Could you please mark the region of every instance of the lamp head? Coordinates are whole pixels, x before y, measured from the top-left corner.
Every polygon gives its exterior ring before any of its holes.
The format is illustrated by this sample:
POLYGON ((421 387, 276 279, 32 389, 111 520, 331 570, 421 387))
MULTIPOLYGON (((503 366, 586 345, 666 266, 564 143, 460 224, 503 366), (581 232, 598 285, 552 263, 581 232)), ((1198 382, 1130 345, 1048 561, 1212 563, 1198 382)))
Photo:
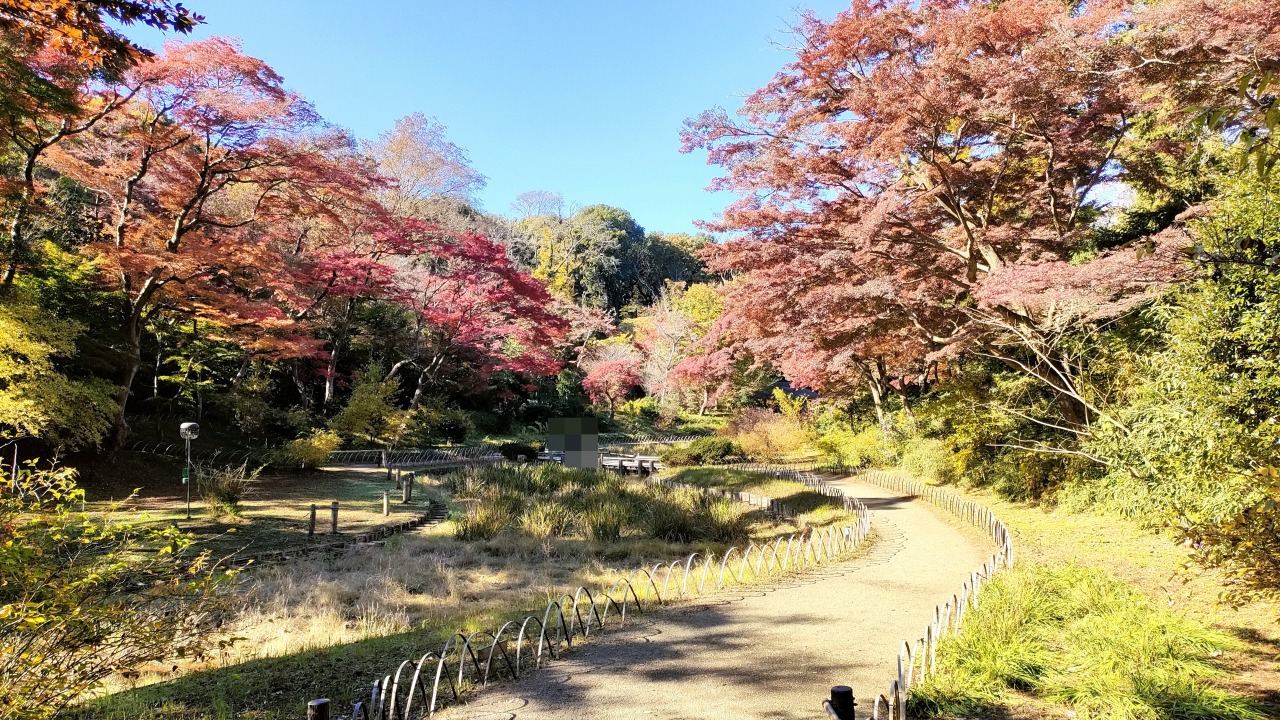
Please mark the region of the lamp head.
POLYGON ((198 424, 193 422, 185 422, 180 424, 180 437, 186 440, 193 440, 198 437, 200 428, 198 424))

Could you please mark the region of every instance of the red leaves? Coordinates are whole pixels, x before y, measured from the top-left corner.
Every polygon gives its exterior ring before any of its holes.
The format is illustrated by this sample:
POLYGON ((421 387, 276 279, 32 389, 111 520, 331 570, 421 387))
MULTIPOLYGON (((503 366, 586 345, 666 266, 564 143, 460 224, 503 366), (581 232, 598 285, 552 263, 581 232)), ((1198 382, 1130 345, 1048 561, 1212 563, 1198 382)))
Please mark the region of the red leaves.
MULTIPOLYGON (((1053 0, 1014 0, 999 3, 911 2, 904 0, 859 0, 829 24, 808 16, 802 24, 803 47, 774 80, 748 98, 736 119, 716 109, 686 122, 683 150, 706 149, 708 160, 726 171, 714 186, 741 194, 713 227, 737 236, 709 254, 711 268, 736 277, 728 289, 727 316, 734 340, 777 362, 791 379, 817 387, 842 383, 870 361, 886 361, 899 372, 948 346, 975 339, 972 297, 978 297, 982 312, 1014 313, 1029 325, 1070 316, 1076 322, 1115 315, 1178 278, 1178 273, 1137 260, 1133 249, 1105 256, 1079 269, 1066 261, 1077 249, 1093 215, 1095 188, 1123 174, 1121 147, 1133 118, 1152 105, 1150 88, 1131 87, 1129 36, 1117 38, 1115 28, 1133 12, 1196 26, 1167 14, 1168 3, 1137 7, 1119 0, 1071 8, 1053 0)), ((1243 11, 1259 9, 1248 0, 1233 0, 1243 11)), ((1172 234, 1159 242, 1177 244, 1172 234)))
POLYGON ((553 373, 560 367, 552 352, 568 331, 564 320, 546 308, 552 302, 543 285, 513 268, 502 245, 473 234, 452 235, 433 225, 395 214, 382 200, 393 183, 378 175, 372 161, 358 154, 354 140, 326 126, 306 101, 284 88, 281 77, 263 61, 242 54, 237 41, 217 38, 198 42, 166 44, 164 55, 131 71, 121 89, 136 93, 130 103, 79 137, 61 143, 49 157, 52 168, 75 179, 102 197, 108 235, 88 249, 98 256, 104 282, 115 283, 130 304, 129 331, 136 337, 147 316, 160 310, 204 318, 254 354, 315 358, 322 345, 310 334, 329 300, 373 299, 402 304, 421 316, 427 334, 460 364, 472 366, 481 378, 505 370, 533 377, 553 373))
POLYGON ((1128 247, 1108 252, 1086 263, 1078 265, 1062 260, 1053 260, 1009 266, 990 275, 975 294, 981 309, 1011 308, 1022 314, 1059 327, 1082 321, 1106 320, 1117 317, 1150 300, 1152 293, 1162 292, 1172 284, 1188 278, 1192 274, 1185 251, 1191 240, 1181 230, 1169 228, 1136 247, 1128 247))
POLYGON ((593 365, 588 371, 583 381, 583 386, 593 402, 606 404, 612 409, 633 389, 641 384, 639 357, 624 357, 626 358, 606 359, 593 365))

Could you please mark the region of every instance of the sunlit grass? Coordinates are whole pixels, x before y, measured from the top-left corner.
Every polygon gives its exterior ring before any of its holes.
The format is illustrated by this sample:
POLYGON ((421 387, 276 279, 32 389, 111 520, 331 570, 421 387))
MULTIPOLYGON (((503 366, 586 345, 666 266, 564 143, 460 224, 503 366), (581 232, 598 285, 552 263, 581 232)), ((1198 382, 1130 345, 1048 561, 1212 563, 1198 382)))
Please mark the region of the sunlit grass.
POLYGON ((778 478, 766 474, 730 468, 708 467, 694 467, 665 472, 664 477, 673 481, 689 485, 735 491, 766 497, 779 501, 797 513, 797 529, 852 523, 855 515, 844 510, 839 501, 814 491, 802 483, 778 478))
POLYGON ((1027 565, 996 578, 982 590, 979 607, 966 614, 961 634, 945 637, 938 646, 938 674, 913 688, 908 708, 913 717, 969 715, 998 704, 1012 691, 1026 691, 1069 707, 1081 717, 1114 720, 1243 720, 1264 717, 1248 699, 1220 689, 1211 682, 1225 674, 1212 662, 1216 654, 1233 644, 1230 638, 1176 612, 1154 606, 1136 588, 1096 570, 1073 564, 1063 566, 1027 565))

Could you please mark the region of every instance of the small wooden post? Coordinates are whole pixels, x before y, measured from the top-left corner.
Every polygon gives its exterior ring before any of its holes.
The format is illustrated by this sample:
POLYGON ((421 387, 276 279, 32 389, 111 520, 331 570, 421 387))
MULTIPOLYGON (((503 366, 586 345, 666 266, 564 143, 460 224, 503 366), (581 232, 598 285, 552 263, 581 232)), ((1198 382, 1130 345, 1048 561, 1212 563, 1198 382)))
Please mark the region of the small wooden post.
POLYGON ((307 708, 307 720, 330 720, 330 703, 329 699, 314 699, 309 702, 307 708))
POLYGON ((339 502, 335 500, 331 505, 331 534, 337 534, 338 530, 338 520, 339 502))
POLYGON ((383 516, 389 516, 390 512, 390 505, 389 492, 384 491, 382 498, 382 512, 383 516))
POLYGON ((409 504, 412 499, 412 475, 403 478, 401 483, 402 495, 402 504, 409 504))
POLYGON ((830 693, 829 707, 832 715, 840 720, 855 720, 855 702, 851 687, 846 686, 832 686, 830 693))
POLYGON ((317 508, 316 504, 312 503, 310 509, 308 528, 308 536, 314 536, 316 527, 317 508))

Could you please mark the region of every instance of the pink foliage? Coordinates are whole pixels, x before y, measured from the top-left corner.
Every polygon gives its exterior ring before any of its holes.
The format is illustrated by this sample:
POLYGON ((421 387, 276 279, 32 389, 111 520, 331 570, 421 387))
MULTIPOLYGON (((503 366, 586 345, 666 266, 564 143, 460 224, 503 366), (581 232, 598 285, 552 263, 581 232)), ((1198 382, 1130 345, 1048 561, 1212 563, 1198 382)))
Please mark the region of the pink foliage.
POLYGON ((611 409, 624 399, 629 392, 641 384, 640 365, 639 359, 634 357, 609 359, 596 363, 588 370, 583 382, 584 388, 593 402, 607 404, 611 409))

